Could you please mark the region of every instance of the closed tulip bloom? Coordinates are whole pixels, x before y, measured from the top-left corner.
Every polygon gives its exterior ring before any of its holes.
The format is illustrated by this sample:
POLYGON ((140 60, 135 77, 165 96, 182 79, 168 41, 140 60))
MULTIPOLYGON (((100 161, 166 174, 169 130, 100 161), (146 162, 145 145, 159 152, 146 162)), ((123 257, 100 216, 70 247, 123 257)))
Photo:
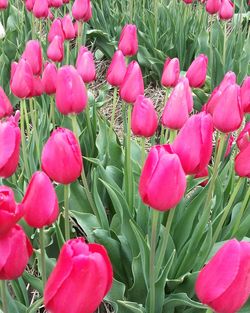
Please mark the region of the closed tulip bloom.
POLYGON ((44 91, 44 90, 41 78, 38 76, 34 76, 33 79, 33 87, 32 91, 30 95, 30 97, 38 97, 42 95, 44 91))
POLYGON ((50 7, 59 8, 63 5, 63 1, 61 0, 49 0, 50 7))
POLYGON ((68 241, 64 244, 60 253, 57 263, 46 284, 44 295, 44 301, 46 309, 52 313, 68 313, 68 308, 66 302, 69 297, 73 298, 75 300, 71 303, 70 310, 71 313, 93 313, 101 303, 103 299, 110 289, 112 284, 113 274, 111 262, 105 249, 102 245, 92 243, 86 244, 83 238, 77 238, 68 241))
POLYGON ((55 19, 51 25, 48 35, 48 39, 49 43, 51 43, 55 36, 60 36, 63 40, 65 39, 65 35, 63 29, 62 23, 60 19, 58 18, 56 19, 55 19))
POLYGON ((13 111, 13 108, 11 103, 4 91, 2 87, 0 85, 0 119, 7 116, 11 115, 13 111))
POLYGON ((42 70, 42 49, 40 44, 38 40, 31 40, 27 42, 22 58, 26 60, 30 65, 32 69, 33 74, 36 75, 40 75, 42 70))
POLYGON ((248 122, 245 126, 244 128, 239 135, 236 142, 239 149, 239 150, 243 150, 246 146, 247 147, 250 141, 250 122, 248 122))
POLYGON ((1 250, 0 259, 0 280, 12 280, 16 279, 22 275, 28 263, 29 259, 33 252, 32 246, 28 238, 23 230, 19 225, 16 225, 10 229, 7 233, 0 237, 0 252, 1 250))
POLYGON ((20 152, 20 148, 21 134, 20 130, 16 122, 14 117, 10 117, 9 119, 0 123, 0 145, 1 149, 0 156, 0 177, 7 178, 13 175, 18 165, 20 152))
POLYGON ((203 86, 205 82, 206 78, 207 69, 208 59, 206 55, 202 54, 200 54, 192 63, 188 69, 186 76, 188 78, 190 86, 195 88, 199 88, 203 86))
POLYGON ((33 8, 33 13, 36 18, 46 18, 48 15, 48 0, 35 0, 33 8))
POLYGON ((144 84, 141 70, 139 65, 136 61, 132 61, 128 66, 123 82, 120 88, 120 95, 122 99, 128 103, 134 103, 138 96, 144 94, 144 84))
POLYGON ((220 131, 224 133, 228 133, 237 130, 240 126, 242 122, 243 118, 243 112, 241 104, 240 91, 240 87, 235 84, 227 87, 220 95, 212 113, 214 126, 220 131))
POLYGON ((7 8, 8 6, 8 0, 0 0, 0 10, 3 10, 7 8))
POLYGON ((80 176, 83 166, 82 157, 80 147, 78 142, 73 132, 67 129, 63 128, 59 128, 54 130, 47 142, 43 148, 42 155, 42 168, 45 173, 53 180, 59 183, 64 184, 69 184, 73 182, 80 176))
POLYGON ((230 0, 222 0, 220 9, 219 11, 219 15, 220 19, 224 20, 228 20, 232 18, 234 14, 234 5, 232 1, 230 0))
POLYGON ((243 110, 246 113, 250 113, 250 76, 247 76, 244 81, 241 87, 241 98, 243 110))
POLYGON ((75 19, 80 21, 87 22, 91 19, 92 15, 92 9, 90 0, 75 0, 72 7, 72 14, 75 19))
POLYGON ((186 188, 186 178, 178 156, 172 152, 170 145, 158 145, 151 148, 142 171, 139 184, 139 192, 143 202, 155 209, 161 211, 165 211, 175 207, 181 200, 184 195, 186 188))
POLYGON ((141 95, 140 94, 134 104, 132 114, 131 128, 134 135, 139 136, 145 137, 149 137, 153 136, 157 128, 158 124, 158 120, 157 113, 154 107, 152 100, 141 95))
POLYGON ((108 69, 106 78, 109 84, 113 86, 119 87, 122 83, 126 73, 127 68, 125 58, 123 54, 120 50, 117 50, 114 54, 110 65, 108 69))
POLYGON ((196 174, 205 168, 208 164, 210 160, 212 153, 212 143, 213 125, 211 116, 202 111, 201 113, 191 116, 182 128, 173 143, 172 146, 173 151, 179 156, 182 166, 184 170, 187 175, 191 175, 196 174))
POLYGON ((90 51, 85 51, 84 53, 80 53, 77 59, 76 66, 77 71, 80 75, 82 78, 83 82, 88 83, 89 83, 95 80, 96 75, 96 71, 95 66, 93 55, 90 51))
POLYGON ((136 54, 138 50, 138 46, 137 31, 136 25, 130 24, 126 24, 122 30, 119 41, 118 45, 118 49, 122 51, 122 53, 126 56, 132 56, 136 54))
POLYGON ((250 178, 250 141, 248 141, 248 143, 244 145, 244 147, 238 154, 235 159, 235 170, 238 176, 239 175, 241 177, 246 177, 250 178))
POLYGON ((12 92, 16 97, 23 98, 30 97, 28 96, 32 93, 33 87, 33 75, 32 68, 28 62, 23 59, 21 59, 18 64, 13 67, 13 68, 10 86, 12 92))
POLYGON ((62 26, 65 37, 66 40, 70 40, 74 38, 75 38, 75 32, 74 25, 69 14, 67 14, 67 16, 66 14, 62 20, 62 26))
POLYGON ((27 10, 31 12, 33 9, 35 0, 25 0, 25 5, 27 10))
POLYGON ((24 218, 28 225, 36 228, 40 228, 51 225, 57 219, 59 212, 59 208, 56 193, 52 184, 48 176, 44 172, 38 171, 33 174, 28 186, 24 197, 22 203, 24 210, 24 218))
POLYGON ((48 62, 45 66, 42 76, 42 80, 44 91, 46 94, 51 95, 55 93, 56 92, 57 80, 57 69, 54 63, 50 63, 48 62))
POLYGON ((182 0, 187 4, 192 4, 193 0, 182 0))
POLYGON ((14 196, 14 193, 12 189, 6 186, 0 186, 0 236, 1 236, 9 231, 19 220, 22 217, 23 213, 23 206, 19 204, 16 204, 14 196))
POLYGON ((161 84, 166 87, 175 87, 178 82, 180 73, 180 66, 178 58, 172 58, 174 59, 167 58, 165 62, 161 80, 161 84))
POLYGON ((56 99, 56 105, 60 113, 65 114, 72 114, 76 113, 76 114, 81 112, 86 108, 88 99, 87 95, 87 91, 83 82, 80 76, 76 70, 73 66, 64 66, 58 70, 57 78, 56 99))
POLYGON ((206 11, 210 14, 214 14, 218 12, 219 12, 221 4, 221 0, 207 0, 206 7, 206 11))
POLYGON ((49 45, 47 50, 47 54, 48 58, 52 60, 54 62, 60 62, 63 60, 64 56, 64 44, 63 39, 59 36, 55 36, 51 43, 49 45))
POLYGON ((238 312, 248 299, 250 290, 250 242, 238 242, 235 238, 225 243, 200 272, 197 279, 195 289, 198 297, 202 303, 207 305, 218 313, 234 313, 238 312))

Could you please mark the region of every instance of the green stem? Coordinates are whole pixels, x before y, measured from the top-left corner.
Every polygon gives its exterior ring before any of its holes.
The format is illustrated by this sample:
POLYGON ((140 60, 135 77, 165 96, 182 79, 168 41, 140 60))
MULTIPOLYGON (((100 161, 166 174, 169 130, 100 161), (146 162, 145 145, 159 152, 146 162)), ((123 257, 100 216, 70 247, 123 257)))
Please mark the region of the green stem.
POLYGON ((129 9, 130 19, 130 23, 134 22, 133 21, 133 9, 134 1, 133 0, 129 0, 129 9))
POLYGON ((91 145, 93 148, 94 146, 94 139, 92 129, 90 115, 89 105, 88 104, 85 110, 86 119, 88 132, 90 137, 91 145))
POLYGON ((21 134, 22 152, 23 156, 24 166, 25 171, 29 178, 30 174, 30 173, 29 169, 27 156, 26 151, 26 140, 25 131, 24 118, 24 114, 25 100, 21 100, 21 134))
POLYGON ((145 151, 146 153, 145 148, 145 137, 141 137, 141 161, 142 167, 143 167, 145 159, 145 151))
POLYGON ((81 46, 82 38, 83 27, 83 23, 80 21, 78 21, 78 52, 81 46))
POLYGON ((56 123, 55 120, 55 104, 53 100, 53 96, 50 96, 51 103, 50 104, 50 121, 53 126, 53 131, 55 128, 56 123))
POLYGON ((65 237, 66 241, 70 239, 70 231, 69 214, 69 185, 64 185, 64 205, 65 221, 65 237))
POLYGON ((224 72, 226 72, 226 58, 227 42, 227 23, 225 20, 224 25, 224 35, 223 50, 223 60, 224 72))
POLYGON ((40 148, 39 139, 36 126, 36 120, 34 112, 33 101, 33 100, 31 97, 29 101, 30 105, 30 108, 32 124, 35 140, 37 153, 37 154, 39 162, 40 165, 40 148))
POLYGON ((213 310, 210 308, 209 307, 206 311, 206 313, 213 313, 213 310))
POLYGON ((158 0, 154 0, 154 12, 155 18, 154 23, 155 21, 154 28, 154 35, 155 45, 155 49, 157 46, 157 35, 158 19, 158 0))
POLYGON ((175 212, 175 208, 174 208, 169 211, 169 215, 168 217, 166 226, 165 231, 163 237, 163 244, 162 244, 160 252, 156 266, 156 280, 158 277, 158 275, 161 269, 162 265, 166 252, 168 242, 170 233, 170 231, 174 216, 175 212))
POLYGON ((70 42, 68 39, 66 42, 66 65, 69 65, 70 64, 69 60, 70 52, 70 42))
POLYGON ((2 280, 0 281, 1 285, 1 293, 2 303, 2 307, 3 313, 8 313, 7 299, 6 290, 6 281, 4 280, 2 280))
POLYGON ((149 313, 155 313, 155 279, 156 281, 155 272, 155 258, 156 248, 156 244, 157 238, 156 240, 157 228, 158 220, 159 216, 159 212, 153 209, 152 224, 151 236, 150 255, 150 263, 149 274, 150 294, 150 308, 149 313))
POLYGON ((26 102, 23 108, 24 108, 24 115, 26 124, 27 136, 29 139, 30 137, 30 127, 28 114, 27 109, 26 102))
POLYGON ((116 109, 118 103, 117 94, 118 90, 116 86, 114 89, 113 100, 113 105, 112 110, 111 121, 109 131, 109 137, 110 137, 112 130, 114 126, 115 117, 116 109))
POLYGON ((233 238, 238 230, 241 220, 242 217, 244 213, 245 209, 247 206, 248 202, 250 198, 250 188, 248 185, 248 190, 246 194, 242 204, 241 207, 240 211, 237 215, 237 218, 233 229, 232 236, 233 238))
POLYGON ((128 112, 127 118, 128 116, 127 123, 127 136, 125 153, 126 167, 125 183, 126 189, 126 196, 129 207, 132 211, 133 207, 133 190, 132 177, 131 158, 131 119, 132 105, 130 104, 128 104, 128 112))
POLYGON ((145 0, 143 0, 142 5, 142 11, 143 21, 143 25, 145 22, 145 4, 146 6, 145 0))
POLYGON ((170 129, 170 133, 169 142, 170 144, 173 143, 174 140, 177 134, 177 131, 172 129, 170 129))
POLYGON ((45 287, 46 281, 46 261, 45 257, 46 253, 45 251, 44 234, 44 228, 41 228, 39 231, 40 250, 41 252, 41 273, 43 285, 43 287, 45 287))

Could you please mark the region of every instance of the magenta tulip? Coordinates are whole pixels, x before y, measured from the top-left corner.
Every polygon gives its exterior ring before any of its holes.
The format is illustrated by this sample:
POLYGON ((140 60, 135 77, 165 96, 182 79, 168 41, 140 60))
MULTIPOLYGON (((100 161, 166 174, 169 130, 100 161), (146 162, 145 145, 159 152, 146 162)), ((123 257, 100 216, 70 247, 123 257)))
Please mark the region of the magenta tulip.
POLYGON ((32 10, 35 17, 38 18, 46 18, 48 15, 48 0, 35 0, 34 3, 33 10, 32 10))
POLYGON ((8 6, 8 0, 0 0, 0 10, 5 10, 8 6))
POLYGON ((202 54, 200 54, 192 63, 188 69, 186 75, 187 79, 188 78, 190 86, 195 88, 199 88, 203 86, 205 82, 206 78, 207 69, 208 59, 206 55, 202 54))
POLYGON ((136 54, 138 50, 138 46, 137 31, 136 25, 130 24, 126 24, 128 25, 125 25, 121 32, 120 39, 118 45, 118 49, 122 51, 122 53, 126 56, 132 56, 136 54))
POLYGON ((178 82, 180 73, 180 66, 178 58, 172 58, 174 59, 167 58, 165 62, 161 80, 161 84, 164 86, 168 88, 171 87, 175 87, 178 82))
POLYGON ((214 14, 219 12, 221 5, 221 0, 207 0, 206 5, 206 11, 210 14, 214 14))
POLYGON ((246 113, 250 113, 250 76, 247 76, 244 81, 241 87, 241 98, 243 110, 246 113))
POLYGON ((96 71, 95 66, 93 55, 90 51, 87 51, 83 52, 83 49, 79 52, 76 64, 76 68, 78 73, 79 73, 82 78, 83 82, 88 83, 89 83, 95 80, 96 75, 96 71))
POLYGON ((25 49, 22 55, 22 58, 26 60, 30 65, 32 69, 33 74, 36 75, 40 75, 42 71, 42 49, 40 44, 38 40, 31 40, 27 42, 26 45, 25 49))
POLYGON ((11 115, 13 111, 13 109, 12 105, 10 101, 6 95, 2 87, 0 85, 0 119, 7 116, 11 115))
POLYGON ((91 19, 92 15, 92 9, 90 0, 75 0, 72 7, 72 14, 75 19, 83 22, 87 22, 91 19))
POLYGON ((64 16, 62 20, 62 26, 64 34, 66 40, 70 40, 74 38, 75 38, 75 32, 74 25, 69 14, 68 14, 64 16))
POLYGON ((246 142, 243 147, 238 154, 235 159, 235 170, 238 176, 242 177, 246 177, 250 178, 250 141, 246 142))
POLYGON ((25 98, 29 97, 32 92, 33 88, 33 75, 32 68, 28 62, 23 59, 21 59, 18 64, 14 66, 12 71, 10 87, 13 94, 17 97, 21 98, 25 98))
POLYGON ((228 20, 232 18, 234 14, 234 5, 232 1, 230 0, 222 0, 220 9, 219 11, 219 15, 220 19, 224 20, 228 20))
POLYGON ((123 54, 120 50, 117 50, 114 54, 112 60, 112 61, 108 69, 106 78, 109 84, 113 86, 120 87, 122 83, 126 73, 127 68, 125 58, 123 54))
POLYGON ((63 30, 62 21, 58 18, 54 20, 50 28, 48 35, 48 39, 49 43, 51 43, 55 36, 60 36, 63 40, 65 39, 65 35, 63 30))
POLYGON ((250 122, 248 122, 245 126, 244 128, 240 133, 238 137, 236 142, 239 149, 239 150, 243 150, 246 146, 247 147, 250 141, 250 122))
POLYGON ((48 62, 45 66, 42 77, 42 80, 44 91, 46 94, 51 95, 55 93, 56 92, 57 80, 57 69, 54 63, 50 63, 48 62))
POLYGON ((47 54, 48 58, 52 60, 54 62, 60 62, 63 60, 64 56, 64 44, 63 40, 61 36, 55 36, 49 45, 47 50, 47 54))

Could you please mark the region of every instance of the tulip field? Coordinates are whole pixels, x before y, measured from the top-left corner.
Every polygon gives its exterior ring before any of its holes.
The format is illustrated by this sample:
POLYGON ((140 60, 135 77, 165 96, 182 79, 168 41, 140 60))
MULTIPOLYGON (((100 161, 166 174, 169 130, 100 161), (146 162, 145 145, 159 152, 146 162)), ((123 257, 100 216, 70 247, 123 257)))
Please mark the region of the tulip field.
POLYGON ((248 0, 0 0, 0 313, 250 313, 250 4, 248 0))

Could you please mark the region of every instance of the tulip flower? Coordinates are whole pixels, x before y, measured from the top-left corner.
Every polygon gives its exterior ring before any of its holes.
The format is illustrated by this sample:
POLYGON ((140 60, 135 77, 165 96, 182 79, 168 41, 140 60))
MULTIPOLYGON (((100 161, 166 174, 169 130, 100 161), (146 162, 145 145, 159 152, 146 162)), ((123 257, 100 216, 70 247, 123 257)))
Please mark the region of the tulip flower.
POLYGON ((1 22, 0 23, 0 39, 1 41, 4 37, 5 39, 6 34, 5 30, 1 22))
POLYGON ((182 0, 187 4, 192 4, 193 0, 182 0))
POLYGON ((163 113, 162 120, 162 124, 166 127, 173 129, 180 129, 185 123, 188 119, 190 113, 193 107, 193 102, 190 103, 190 96, 192 100, 192 93, 189 86, 188 80, 186 78, 179 81, 179 82, 173 90, 165 106, 163 113))
POLYGON ((207 0, 206 5, 206 11, 210 14, 214 14, 218 12, 219 12, 221 5, 221 0, 207 0))
POLYGON ((112 266, 105 248, 101 245, 92 243, 86 244, 83 238, 77 238, 72 240, 67 241, 62 248, 56 265, 48 280, 45 288, 44 297, 45 308, 50 312, 57 313, 68 313, 68 308, 65 304, 65 299, 71 298, 75 300, 71 302, 70 312, 75 313, 93 313, 98 307, 105 296, 111 288, 113 276, 112 266))
POLYGON ((16 204, 14 196, 14 193, 12 189, 6 186, 0 186, 0 236, 7 233, 19 220, 22 217, 23 213, 23 206, 19 204, 16 204))
POLYGON ((246 177, 250 178, 250 141, 247 141, 249 142, 244 144, 244 148, 242 148, 238 154, 235 159, 235 170, 238 176, 242 177, 246 177))
POLYGON ((165 211, 175 207, 181 200, 184 195, 186 188, 186 177, 179 158, 177 154, 174 153, 169 145, 163 145, 161 146, 153 146, 150 151, 143 168, 139 184, 139 192, 143 202, 155 209, 161 211, 165 211))
POLYGON ((11 228, 8 232, 0 237, 0 252, 1 250, 0 259, 0 280, 12 280, 16 279, 22 275, 28 263, 29 259, 33 252, 32 246, 28 238, 23 230, 20 225, 16 225, 11 228))
POLYGON ((53 40, 55 36, 60 36, 63 40, 65 39, 65 35, 63 30, 62 21, 59 18, 55 19, 51 25, 48 35, 48 40, 50 44, 53 40))
POLYGON ((141 70, 139 65, 136 61, 132 61, 128 66, 123 82, 120 88, 120 95, 122 99, 128 103, 134 103, 138 96, 144 94, 144 84, 141 70))
POLYGON ((12 176, 18 166, 20 150, 21 132, 14 117, 11 117, 5 121, 0 122, 0 145, 1 149, 0 158, 0 177, 6 178, 12 176))
POLYGON ((44 92, 49 95, 53 94, 56 92, 57 80, 57 69, 54 63, 50 63, 48 62, 45 66, 42 77, 42 81, 44 89, 44 92))
POLYGON ((31 65, 26 61, 23 59, 21 59, 18 64, 13 67, 12 70, 11 80, 10 87, 12 92, 16 97, 23 98, 29 97, 32 92, 33 88, 33 74, 31 65))
POLYGON ((64 184, 69 184, 73 182, 80 176, 83 166, 82 157, 81 153, 80 146, 73 132, 67 129, 63 128, 58 128, 54 130, 47 142, 43 148, 42 155, 42 168, 45 173, 53 180, 59 183, 64 184), (70 166, 66 166, 66 164, 70 164, 70 166))
POLYGON ((122 51, 122 53, 126 56, 132 56, 136 54, 138 50, 138 46, 137 31, 136 25, 130 24, 126 24, 122 30, 119 41, 118 45, 118 49, 122 51))
POLYGON ((51 43, 49 45, 47 50, 47 54, 48 58, 52 60, 54 62, 60 62, 63 60, 64 56, 64 44, 63 39, 59 36, 55 36, 51 43))
POLYGON ((126 73, 127 68, 125 58, 123 54, 120 50, 117 50, 114 54, 112 60, 112 61, 108 69, 106 78, 109 84, 116 87, 119 87, 122 83, 126 73))
POLYGON ((207 69, 208 59, 206 55, 202 54, 200 54, 192 63, 188 69, 186 75, 187 79, 188 78, 190 86, 195 88, 199 88, 203 86, 205 82, 206 78, 207 69))
MULTIPOLYGON (((204 169, 198 172, 195 176, 195 178, 203 178, 203 177, 205 178, 209 176, 209 174, 208 167, 205 167, 204 169)), ((200 183, 201 186, 204 187, 207 185, 208 181, 208 179, 207 179, 200 183)))
POLYGON ((7 8, 8 6, 8 0, 0 0, 0 10, 3 10, 7 8))
POLYGON ((83 48, 82 50, 80 50, 77 58, 76 67, 77 71, 80 75, 82 78, 83 82, 88 83, 95 80, 96 75, 95 62, 94 64, 93 54, 89 51, 87 51, 83 52, 83 48))
POLYGON ((243 150, 246 146, 247 147, 250 141, 250 122, 248 122, 245 126, 244 128, 239 135, 236 142, 239 149, 239 150, 243 150))
POLYGON ((34 76, 33 79, 33 88, 31 94, 28 96, 33 97, 38 97, 42 95, 44 91, 44 90, 41 78, 38 76, 34 76))
POLYGON ((75 0, 72 7, 72 14, 75 19, 83 22, 87 22, 91 19, 92 15, 92 9, 90 0, 75 0))
POLYGON ((59 8, 63 5, 63 1, 61 0, 49 0, 50 4, 50 7, 59 8))
POLYGON ((250 76, 247 76, 244 81, 241 87, 241 98, 243 110, 246 113, 250 113, 250 76))
POLYGON ((152 100, 141 95, 139 96, 138 96, 135 103, 134 104, 132 113, 132 117, 131 128, 134 135, 139 136, 145 137, 149 137, 153 136, 157 128, 158 124, 158 120, 157 113, 154 107, 152 100))
POLYGON ((172 146, 173 151, 179 156, 182 166, 186 174, 191 175, 196 174, 204 169, 208 164, 210 160, 212 153, 212 140, 213 128, 212 117, 204 112, 191 116, 182 128, 173 143, 172 146))
POLYGON ((88 99, 87 95, 87 91, 83 82, 80 76, 76 70, 73 66, 64 66, 58 70, 57 78, 56 99, 56 105, 60 113, 65 114, 72 114, 76 113, 76 114, 81 112, 86 108, 88 99))
POLYGON ((178 82, 180 73, 180 66, 178 58, 172 58, 174 59, 167 58, 164 65, 161 81, 161 84, 166 87, 175 87, 178 82))
POLYGON ((11 115, 13 111, 13 109, 12 105, 10 101, 6 95, 2 87, 0 85, 0 119, 7 116, 11 115))
POLYGON ((34 3, 33 9, 32 11, 35 17, 38 18, 47 18, 48 14, 48 0, 35 0, 34 3))
POLYGON ((228 20, 232 18, 234 14, 234 5, 232 1, 230 0, 221 0, 221 6, 219 11, 219 15, 220 19, 224 20, 228 20))
POLYGON ((235 238, 225 243, 200 272, 197 279, 195 289, 198 297, 202 303, 207 305, 218 313, 233 313, 238 312, 248 299, 250 290, 250 281, 248 278, 250 274, 250 242, 238 242, 235 238))
POLYGON ((29 63, 32 69, 33 74, 36 75, 40 75, 42 70, 42 49, 40 44, 38 40, 31 40, 26 43, 26 46, 22 56, 22 58, 26 60, 27 63, 29 63))
POLYGON ((25 5, 27 10, 30 12, 33 10, 35 0, 25 0, 25 5))
POLYGON ((24 197, 22 203, 24 210, 24 218, 28 225, 36 228, 40 228, 51 225, 57 218, 59 213, 59 209, 57 197, 53 186, 48 176, 42 172, 38 171, 33 174, 28 186, 24 197))
POLYGON ((74 25, 69 14, 67 14, 67 16, 66 14, 62 20, 62 26, 64 34, 66 40, 70 40, 74 38, 75 38, 75 32, 74 25))

